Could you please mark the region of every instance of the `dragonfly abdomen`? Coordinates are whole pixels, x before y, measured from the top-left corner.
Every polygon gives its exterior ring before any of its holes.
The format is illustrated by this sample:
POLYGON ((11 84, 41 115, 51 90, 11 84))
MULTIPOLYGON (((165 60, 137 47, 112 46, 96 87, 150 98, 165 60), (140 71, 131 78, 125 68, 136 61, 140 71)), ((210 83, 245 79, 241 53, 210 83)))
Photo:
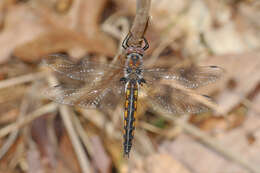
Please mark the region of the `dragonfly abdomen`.
POLYGON ((124 156, 129 157, 129 155, 132 145, 132 141, 134 137, 135 123, 136 117, 137 105, 138 89, 137 82, 129 82, 127 83, 126 92, 125 108, 124 117, 124 156))

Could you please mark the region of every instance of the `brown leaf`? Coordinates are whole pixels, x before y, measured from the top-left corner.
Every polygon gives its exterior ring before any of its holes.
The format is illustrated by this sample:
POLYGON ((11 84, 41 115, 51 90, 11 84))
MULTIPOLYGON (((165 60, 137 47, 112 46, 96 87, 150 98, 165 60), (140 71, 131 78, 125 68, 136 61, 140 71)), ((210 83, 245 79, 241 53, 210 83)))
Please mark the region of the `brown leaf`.
POLYGON ((32 137, 36 143, 42 158, 44 158, 44 159, 46 166, 51 167, 49 168, 54 168, 56 165, 57 160, 55 150, 56 150, 54 144, 51 140, 50 136, 48 133, 47 128, 48 130, 47 123, 47 115, 43 117, 41 117, 33 121, 31 129, 32 137))
MULTIPOLYGON (((167 153, 183 163, 185 163, 185 166, 189 168, 192 172, 205 173, 220 173, 218 172, 225 173, 236 172, 245 173, 249 173, 248 171, 233 162, 230 161, 223 158, 222 155, 216 153, 203 145, 202 145, 194 140, 188 136, 184 135, 180 135, 174 142, 169 141, 163 142, 163 143, 160 147, 160 151, 163 153, 167 153)), ((227 151, 229 148, 233 150, 234 146, 237 146, 237 140, 232 139, 230 142, 232 141, 232 145, 226 145, 227 151), (236 141, 236 145, 234 145, 234 141, 236 141)))
POLYGON ((24 61, 31 62, 33 62, 41 60, 44 55, 46 55, 57 52, 62 52, 71 51, 74 49, 84 49, 84 53, 87 49, 88 51, 93 52, 105 53, 99 44, 95 44, 90 40, 87 39, 83 37, 79 34, 71 30, 56 30, 54 31, 50 31, 52 32, 42 34, 34 40, 22 45, 15 48, 14 51, 14 55, 20 58, 24 61))
POLYGON ((77 160, 77 158, 74 152, 74 150, 70 141, 70 140, 66 133, 64 136, 62 136, 59 146, 58 161, 57 166, 55 170, 55 172, 63 173, 80 172, 81 172, 81 170, 79 164, 77 160))
POLYGON ((15 5, 17 6, 12 6, 8 9, 8 13, 6 15, 5 21, 5 25, 4 29, 0 32, 0 63, 3 63, 8 60, 14 48, 25 43, 26 42, 33 39, 45 30, 44 28, 37 19, 30 11, 28 7, 24 5, 15 5))
POLYGON ((73 3, 74 5, 70 8, 72 8, 68 14, 63 16, 59 16, 48 8, 43 5, 44 4, 39 3, 35 11, 40 16, 40 20, 49 28, 49 31, 30 41, 25 44, 18 47, 14 50, 14 55, 21 58, 22 60, 32 62, 40 60, 42 56, 53 53, 58 52, 64 52, 73 53, 72 57, 73 56, 83 56, 87 52, 92 53, 96 53, 109 56, 114 56, 116 49, 116 45, 113 39, 109 37, 105 34, 100 31, 100 17, 104 8, 106 0, 99 0, 97 5, 97 1, 88 1, 78 0, 73 3))
POLYGON ((0 124, 10 123, 14 121, 15 121, 18 116, 19 112, 17 108, 16 109, 12 109, 7 112, 6 112, 0 116, 0 124))
MULTIPOLYGON (((160 173, 164 172, 171 173, 190 173, 180 162, 174 159, 170 155, 166 154, 156 154, 148 157, 141 163, 135 164, 140 165, 132 171, 134 172, 132 173, 160 173)), ((138 162, 140 162, 139 160, 138 162)))
POLYGON ((260 95, 259 91, 257 95, 256 93, 256 95, 253 99, 251 104, 249 106, 249 113, 247 114, 251 115, 255 115, 260 114, 260 106, 259 108, 260 102, 260 95))
POLYGON ((236 108, 236 110, 227 116, 225 117, 221 116, 223 117, 217 116, 219 117, 213 116, 211 116, 203 118, 200 116, 192 116, 191 121, 192 123, 197 125, 200 129, 204 131, 211 132, 219 134, 231 129, 235 128, 241 125, 245 121, 246 117, 245 113, 246 113, 244 106, 239 108, 236 108))
POLYGON ((28 173, 45 173, 46 170, 45 170, 44 166, 41 161, 41 158, 40 153, 37 148, 34 144, 33 142, 30 142, 28 151, 27 152, 28 171, 28 173))
POLYGON ((112 164, 110 159, 106 153, 103 144, 102 146, 102 142, 98 136, 93 136, 91 139, 93 150, 95 154, 93 156, 93 162, 95 166, 99 171, 101 173, 107 173, 111 172, 112 164))

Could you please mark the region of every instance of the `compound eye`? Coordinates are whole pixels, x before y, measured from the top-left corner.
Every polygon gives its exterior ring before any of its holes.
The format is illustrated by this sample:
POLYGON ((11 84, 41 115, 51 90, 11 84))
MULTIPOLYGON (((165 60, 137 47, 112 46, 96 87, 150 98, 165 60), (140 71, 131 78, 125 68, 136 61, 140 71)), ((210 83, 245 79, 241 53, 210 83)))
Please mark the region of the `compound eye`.
POLYGON ((131 68, 127 68, 126 71, 127 73, 131 73, 132 71, 132 69, 131 68))

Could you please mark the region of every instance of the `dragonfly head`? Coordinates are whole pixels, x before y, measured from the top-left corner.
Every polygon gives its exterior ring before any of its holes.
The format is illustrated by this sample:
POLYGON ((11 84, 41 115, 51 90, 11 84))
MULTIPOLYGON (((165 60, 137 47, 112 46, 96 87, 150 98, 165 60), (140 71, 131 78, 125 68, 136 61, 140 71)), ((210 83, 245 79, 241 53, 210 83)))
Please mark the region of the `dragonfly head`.
POLYGON ((133 53, 137 53, 141 55, 142 57, 144 53, 144 51, 146 51, 149 47, 149 46, 148 42, 145 37, 142 37, 140 41, 140 45, 129 45, 128 42, 131 37, 132 37, 132 33, 130 31, 129 33, 124 40, 122 44, 122 46, 125 50, 126 48, 126 51, 127 55, 133 53))

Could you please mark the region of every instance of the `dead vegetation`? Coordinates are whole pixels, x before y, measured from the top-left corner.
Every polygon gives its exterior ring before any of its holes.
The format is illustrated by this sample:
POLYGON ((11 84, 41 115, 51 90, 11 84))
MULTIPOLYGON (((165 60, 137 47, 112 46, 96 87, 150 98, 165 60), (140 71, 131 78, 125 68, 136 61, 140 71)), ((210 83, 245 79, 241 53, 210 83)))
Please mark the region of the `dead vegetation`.
POLYGON ((259 30, 260 4, 257 0, 237 0, 220 1, 206 0, 188 1, 168 0, 152 1, 150 12, 149 0, 130 0, 124 1, 110 0, 3 0, 0 3, 0 138, 0 172, 10 173, 15 172, 60 172, 64 173, 71 172, 130 172, 141 173, 172 172, 184 173, 193 172, 222 173, 239 172, 243 173, 260 172, 260 135, 259 131, 260 125, 260 94, 259 89, 260 75, 260 34, 259 30), (130 29, 134 35, 132 44, 139 44, 138 40, 146 30, 146 37, 151 45, 145 57, 145 65, 171 68, 177 64, 194 63, 201 65, 215 65, 225 68, 225 73, 222 79, 216 83, 202 88, 196 91, 212 96, 217 105, 197 96, 193 97, 208 105, 214 111, 197 115, 186 115, 179 117, 163 114, 160 110, 154 111, 148 101, 141 95, 138 110, 137 130, 132 153, 129 160, 124 160, 122 156, 122 104, 116 104, 108 111, 83 109, 76 107, 61 106, 52 102, 44 97, 44 91, 49 84, 55 81, 48 69, 42 67, 42 58, 46 55, 54 53, 67 53, 72 57, 71 61, 76 61, 87 55, 105 62, 110 62, 122 56, 121 42, 130 29), (147 31, 146 24, 148 14, 150 16, 147 31))

